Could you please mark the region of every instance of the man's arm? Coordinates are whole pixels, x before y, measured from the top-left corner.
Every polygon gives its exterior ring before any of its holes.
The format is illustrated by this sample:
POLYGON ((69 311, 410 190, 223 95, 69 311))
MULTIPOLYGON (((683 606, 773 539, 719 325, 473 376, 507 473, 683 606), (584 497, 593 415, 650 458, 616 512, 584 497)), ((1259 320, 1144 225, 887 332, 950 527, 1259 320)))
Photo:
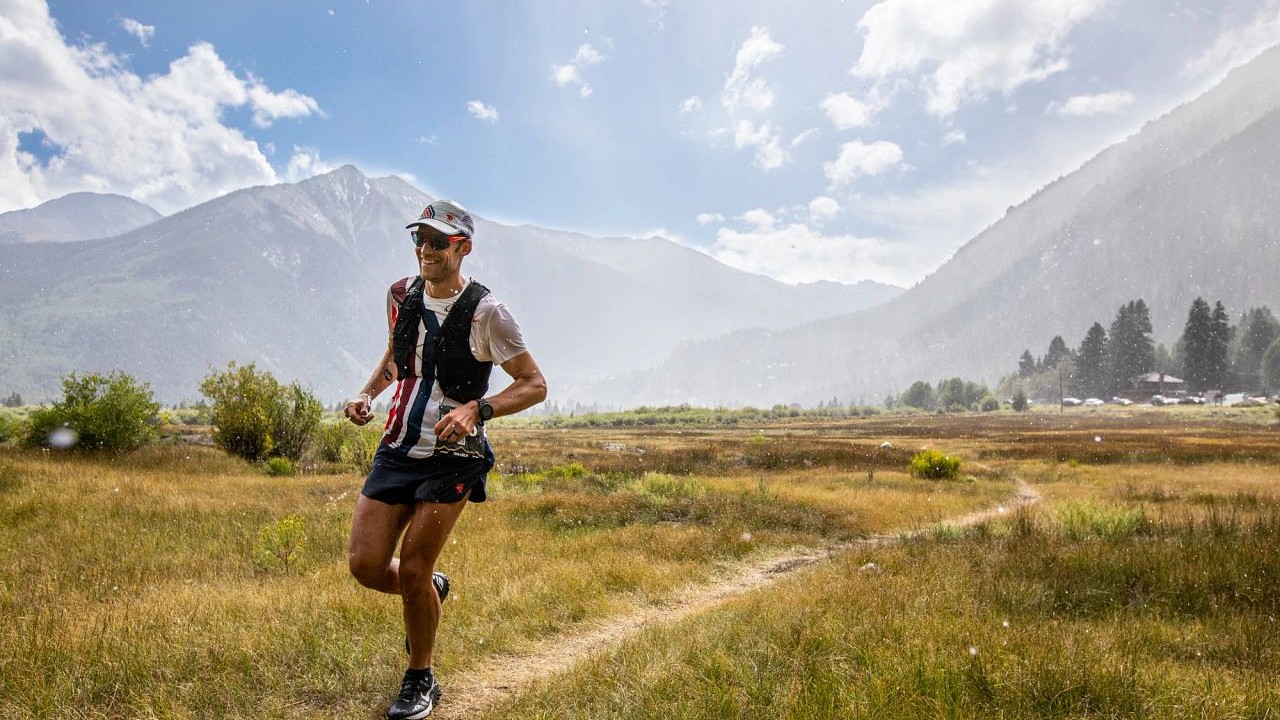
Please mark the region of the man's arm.
POLYGON ((375 397, 395 380, 395 367, 392 349, 389 345, 380 363, 371 376, 361 389, 358 395, 346 403, 343 414, 353 423, 359 426, 367 423, 373 418, 372 402, 375 397))
MULTIPOLYGON (((513 414, 546 400, 547 383, 531 354, 527 351, 500 364, 504 371, 513 378, 511 384, 500 392, 487 398, 494 411, 494 417, 513 414)), ((455 440, 470 433, 480 420, 478 402, 472 401, 452 410, 435 425, 435 432, 438 437, 455 440)))

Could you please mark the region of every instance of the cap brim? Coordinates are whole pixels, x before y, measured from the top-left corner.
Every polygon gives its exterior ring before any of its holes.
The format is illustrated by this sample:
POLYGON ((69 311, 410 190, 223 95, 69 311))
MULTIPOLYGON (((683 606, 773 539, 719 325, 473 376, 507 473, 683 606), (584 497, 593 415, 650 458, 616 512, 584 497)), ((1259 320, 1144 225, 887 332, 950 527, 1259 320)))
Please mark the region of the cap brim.
POLYGON ((420 225, 426 225, 450 236, 461 235, 470 239, 470 234, 462 227, 456 226, 435 218, 420 218, 406 226, 406 229, 410 229, 420 225))

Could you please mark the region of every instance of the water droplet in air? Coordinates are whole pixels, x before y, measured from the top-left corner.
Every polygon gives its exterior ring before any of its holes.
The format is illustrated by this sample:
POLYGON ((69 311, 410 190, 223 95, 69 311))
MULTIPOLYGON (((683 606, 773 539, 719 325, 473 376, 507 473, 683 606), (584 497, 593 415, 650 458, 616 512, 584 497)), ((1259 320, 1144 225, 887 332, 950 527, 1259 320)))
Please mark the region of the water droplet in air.
POLYGON ((68 449, 74 446, 78 440, 78 434, 75 430, 64 426, 56 428, 50 432, 47 438, 47 443, 51 448, 62 450, 68 449))
POLYGON ((743 532, 741 535, 741 540, 744 542, 749 542, 752 538, 752 534, 749 532, 743 532))
POLYGON ((976 656, 978 653, 978 649, 974 646, 970 646, 968 650, 969 654, 972 656, 976 656))

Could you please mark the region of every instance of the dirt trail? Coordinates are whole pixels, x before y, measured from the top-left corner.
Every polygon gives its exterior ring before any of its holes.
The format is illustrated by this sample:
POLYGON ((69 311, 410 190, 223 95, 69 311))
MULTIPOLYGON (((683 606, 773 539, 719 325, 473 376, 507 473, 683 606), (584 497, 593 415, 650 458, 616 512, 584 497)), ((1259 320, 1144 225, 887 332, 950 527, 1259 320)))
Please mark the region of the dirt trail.
POLYGON ((493 705, 509 698, 536 682, 567 671, 582 658, 608 649, 649 628, 673 623, 735 597, 768 585, 780 577, 825 560, 854 548, 879 545, 926 534, 938 527, 968 527, 997 517, 1018 507, 1035 503, 1041 498, 1035 489, 1019 479, 1015 495, 999 506, 944 520, 909 532, 878 534, 860 540, 789 552, 729 568, 707 583, 687 588, 672 604, 648 608, 586 624, 575 634, 554 637, 529 652, 495 658, 447 683, 444 699, 433 716, 445 720, 459 720, 476 717, 493 705))

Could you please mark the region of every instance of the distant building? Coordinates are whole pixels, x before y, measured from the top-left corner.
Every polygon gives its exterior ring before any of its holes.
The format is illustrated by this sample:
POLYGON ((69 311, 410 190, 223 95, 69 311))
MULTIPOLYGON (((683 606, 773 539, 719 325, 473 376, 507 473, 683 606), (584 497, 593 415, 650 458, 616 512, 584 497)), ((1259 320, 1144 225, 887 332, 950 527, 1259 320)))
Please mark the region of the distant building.
POLYGON ((1154 395, 1176 396, 1184 393, 1185 383, 1182 379, 1163 373, 1152 372, 1137 376, 1131 379, 1132 389, 1123 395, 1132 401, 1149 401, 1154 395))

